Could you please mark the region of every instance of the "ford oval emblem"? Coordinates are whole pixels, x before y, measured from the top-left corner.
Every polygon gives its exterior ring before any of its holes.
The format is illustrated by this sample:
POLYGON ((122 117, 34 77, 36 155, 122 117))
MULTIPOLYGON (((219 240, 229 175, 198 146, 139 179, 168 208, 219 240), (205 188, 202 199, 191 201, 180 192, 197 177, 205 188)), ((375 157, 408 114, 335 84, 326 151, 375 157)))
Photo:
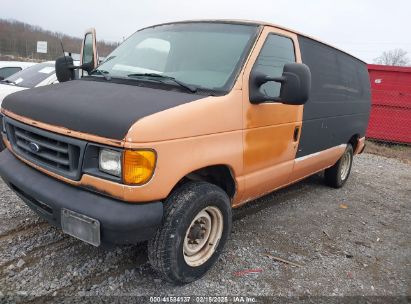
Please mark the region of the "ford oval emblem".
POLYGON ((30 150, 34 153, 36 153, 40 151, 40 146, 37 144, 33 142, 30 142, 29 145, 30 150))

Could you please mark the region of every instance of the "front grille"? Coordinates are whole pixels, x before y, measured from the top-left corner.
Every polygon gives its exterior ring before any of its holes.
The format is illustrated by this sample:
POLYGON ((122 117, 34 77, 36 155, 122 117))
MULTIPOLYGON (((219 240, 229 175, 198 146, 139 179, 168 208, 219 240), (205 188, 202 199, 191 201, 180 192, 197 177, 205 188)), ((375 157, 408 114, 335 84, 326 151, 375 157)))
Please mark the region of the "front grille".
POLYGON ((60 141, 50 139, 25 130, 20 128, 14 127, 14 133, 16 140, 16 145, 26 154, 30 155, 39 161, 44 162, 57 168, 66 171, 70 171, 78 166, 79 152, 79 147, 72 147, 71 155, 69 155, 69 145, 60 141), (33 151, 39 148, 38 152, 33 151), (75 161, 70 161, 72 159, 75 161))
POLYGON ((63 136, 24 124, 6 117, 6 123, 7 133, 14 152, 23 158, 41 167, 58 174, 71 179, 76 180, 80 180, 82 160, 86 142, 69 137, 63 136))

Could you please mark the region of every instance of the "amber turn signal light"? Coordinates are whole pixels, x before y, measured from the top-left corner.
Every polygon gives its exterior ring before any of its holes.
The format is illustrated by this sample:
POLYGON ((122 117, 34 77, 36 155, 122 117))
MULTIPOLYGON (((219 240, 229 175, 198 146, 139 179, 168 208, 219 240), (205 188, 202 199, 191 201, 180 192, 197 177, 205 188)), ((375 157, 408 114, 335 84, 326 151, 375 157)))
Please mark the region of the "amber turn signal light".
POLYGON ((147 182, 153 175, 156 161, 156 155, 154 151, 150 150, 125 150, 123 157, 123 180, 125 184, 134 185, 143 184, 147 182))

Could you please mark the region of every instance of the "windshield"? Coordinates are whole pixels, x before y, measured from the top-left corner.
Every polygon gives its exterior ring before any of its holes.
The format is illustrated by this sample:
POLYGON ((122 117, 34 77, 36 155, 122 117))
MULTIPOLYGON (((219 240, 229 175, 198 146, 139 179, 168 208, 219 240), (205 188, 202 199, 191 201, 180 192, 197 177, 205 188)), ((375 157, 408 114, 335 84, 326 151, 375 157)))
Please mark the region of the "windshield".
POLYGON ((98 69, 107 73, 112 77, 127 78, 136 78, 131 74, 143 74, 148 73, 171 77, 186 84, 202 89, 217 91, 228 91, 232 86, 252 43, 257 31, 257 26, 250 25, 199 22, 201 23, 181 23, 161 25, 144 29, 135 33, 108 56, 98 69))
POLYGON ((2 81, 4 81, 12 85, 28 88, 33 88, 44 80, 49 77, 55 73, 55 66, 54 62, 47 62, 43 63, 40 63, 30 67, 15 74, 2 81))

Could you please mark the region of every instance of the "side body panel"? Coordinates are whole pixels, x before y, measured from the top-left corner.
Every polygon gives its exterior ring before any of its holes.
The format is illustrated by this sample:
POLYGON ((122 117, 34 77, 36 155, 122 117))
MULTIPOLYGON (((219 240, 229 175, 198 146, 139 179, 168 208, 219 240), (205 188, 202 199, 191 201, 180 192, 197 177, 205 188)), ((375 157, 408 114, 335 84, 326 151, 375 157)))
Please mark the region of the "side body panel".
POLYGON ((330 166, 336 162, 345 150, 346 145, 354 135, 357 139, 364 137, 368 122, 370 109, 370 93, 367 69, 364 63, 340 51, 309 38, 298 36, 300 44, 302 61, 310 67, 312 81, 310 97, 304 107, 301 138, 298 148, 294 170, 291 176, 291 181, 296 181, 330 166))
POLYGON ((304 105, 303 124, 301 138, 296 157, 301 157, 340 145, 348 143, 351 137, 355 135, 359 138, 365 136, 370 110, 370 90, 366 64, 340 51, 308 38, 299 36, 299 40, 301 49, 302 61, 310 67, 312 78, 312 84, 309 101, 304 105))
POLYGON ((237 86, 227 95, 219 97, 210 97, 189 103, 148 116, 136 122, 130 129, 125 140, 124 147, 134 149, 149 147, 157 151, 158 160, 153 178, 146 184, 140 187, 130 187, 126 189, 124 195, 133 201, 149 200, 155 197, 162 199, 167 197, 176 184, 186 175, 199 169, 215 165, 224 165, 230 168, 231 173, 235 180, 237 192, 232 201, 238 201, 244 187, 244 182, 242 177, 243 163, 242 112, 242 91, 237 86))

